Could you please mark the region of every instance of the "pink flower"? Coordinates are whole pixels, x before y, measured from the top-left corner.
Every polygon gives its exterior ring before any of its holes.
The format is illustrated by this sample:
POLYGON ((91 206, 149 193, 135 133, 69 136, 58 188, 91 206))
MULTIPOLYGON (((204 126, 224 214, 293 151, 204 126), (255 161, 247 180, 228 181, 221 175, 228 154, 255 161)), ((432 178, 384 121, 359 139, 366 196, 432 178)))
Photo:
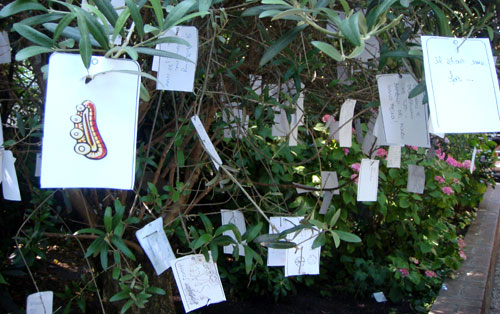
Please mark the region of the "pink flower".
POLYGON ((436 155, 440 160, 444 160, 445 156, 445 154, 439 149, 437 150, 436 151, 436 155))
POLYGON ((418 259, 414 257, 411 257, 408 259, 416 265, 420 264, 419 263, 419 260, 418 259))
POLYGON ((447 194, 448 195, 452 194, 453 193, 454 193, 453 189, 451 187, 447 186, 446 186, 442 188, 443 193, 447 194))
POLYGON ((437 278, 437 274, 433 271, 429 270, 426 270, 425 273, 426 276, 429 277, 437 278))
POLYGON ((462 167, 466 169, 469 169, 471 165, 471 160, 466 160, 462 163, 462 167))
POLYGON ((443 177, 439 176, 435 176, 434 179, 439 183, 445 183, 445 179, 443 177))
POLYGON ((377 151, 376 155, 378 156, 376 157, 386 157, 388 153, 385 149, 381 148, 380 147, 377 151))
POLYGON ((418 147, 416 146, 410 146, 411 149, 417 151, 418 151, 418 147))
POLYGON ((459 255, 462 259, 466 260, 467 258, 467 257, 464 251, 463 250, 459 250, 459 255))
POLYGON ((342 149, 344 150, 344 154, 347 156, 349 153, 349 149, 347 148, 342 149))
POLYGON ((457 178, 453 178, 454 183, 459 183, 460 182, 457 178))
POLYGON ((406 268, 400 268, 399 270, 403 278, 409 276, 409 270, 406 268))
POLYGON ((462 164, 453 158, 454 157, 448 156, 448 159, 447 157, 446 162, 450 165, 454 167, 462 167, 462 164))
POLYGON ((461 249, 465 248, 466 244, 464 240, 462 238, 458 238, 458 245, 460 249, 461 249))
POLYGON ((355 179, 354 180, 354 181, 357 185, 358 183, 358 179, 359 181, 358 174, 352 174, 351 176, 351 180, 355 179))
POLYGON ((351 169, 352 169, 357 172, 361 171, 360 170, 360 165, 361 167, 360 163, 355 163, 351 165, 351 169))
MULTIPOLYGON (((321 118, 323 119, 321 119, 323 123, 327 123, 330 119, 332 116, 330 114, 326 114, 321 118)), ((334 121, 335 121, 334 117, 333 120, 334 121)))

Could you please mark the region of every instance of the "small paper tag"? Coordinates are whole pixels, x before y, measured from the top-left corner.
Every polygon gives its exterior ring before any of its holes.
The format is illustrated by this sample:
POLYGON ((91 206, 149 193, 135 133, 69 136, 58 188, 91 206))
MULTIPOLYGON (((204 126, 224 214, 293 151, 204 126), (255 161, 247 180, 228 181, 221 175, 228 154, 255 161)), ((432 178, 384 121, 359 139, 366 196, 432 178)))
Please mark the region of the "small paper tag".
POLYGON ((362 128, 361 121, 358 117, 358 119, 355 119, 354 123, 355 125, 356 139, 358 143, 358 144, 362 144, 364 138, 362 128))
POLYGON ((12 152, 8 150, 3 150, 2 165, 2 185, 3 195, 4 199, 14 201, 21 201, 20 189, 19 188, 17 176, 15 168, 15 159, 12 152))
MULTIPOLYGON (((238 210, 227 210, 221 209, 221 215, 222 225, 233 224, 236 226, 240 233, 240 234, 244 234, 246 231, 246 227, 244 218, 243 213, 238 210)), ((224 254, 233 254, 234 249, 235 245, 231 244, 232 245, 227 245, 223 247, 224 254)), ((222 234, 230 237, 237 242, 236 238, 233 231, 226 231, 222 234)), ((238 244, 238 254, 241 256, 245 256, 244 248, 242 244, 238 244)))
MULTIPOLYGON (((270 217, 271 224, 276 228, 279 233, 292 228, 300 224, 300 221, 305 217, 270 217)), ((269 248, 268 253, 267 266, 271 267, 276 266, 286 266, 286 253, 287 249, 277 249, 269 248)), ((269 233, 273 234, 277 233, 270 224, 269 229, 269 233)), ((294 235, 290 235, 290 239, 291 237, 294 235)))
POLYGON ((196 130, 197 133, 201 141, 202 145, 205 150, 210 156, 215 167, 218 172, 220 165, 222 165, 222 161, 215 148, 213 144, 205 130, 204 126, 197 115, 191 116, 191 121, 196 130))
POLYGON ((470 169, 470 173, 472 174, 474 170, 476 154, 477 154, 477 149, 478 148, 474 147, 472 156, 471 160, 470 169))
POLYGON ((408 174, 407 191, 411 193, 413 193, 422 194, 424 190, 425 184, 425 171, 424 167, 415 165, 408 165, 408 174))
POLYGON ((378 182, 379 160, 363 159, 361 162, 358 185, 357 196, 357 201, 377 201, 378 182))
POLYGON ((373 293, 372 296, 378 303, 385 302, 387 302, 387 300, 383 292, 375 292, 377 293, 373 293))
POLYGON ((340 147, 352 147, 352 119, 354 112, 354 108, 357 101, 352 99, 347 99, 344 103, 341 108, 339 122, 340 127, 339 134, 339 143, 340 147))
POLYGON ((0 31, 0 64, 11 63, 11 51, 9 39, 8 34, 6 31, 2 31, 1 33, 0 31))
POLYGON ((195 254, 176 259, 171 263, 173 273, 185 311, 189 312, 208 305, 221 302, 226 301, 225 295, 218 271, 217 266, 213 261, 211 255, 208 263, 202 254, 195 254))
POLYGON ((53 313, 53 291, 45 291, 43 292, 35 293, 28 296, 26 310, 26 314, 49 314, 53 313))
POLYGON ((376 145, 377 139, 371 131, 368 131, 364 137, 362 145, 362 152, 366 155, 370 157, 374 157, 373 156, 376 151, 376 145))
POLYGON ((175 260, 175 256, 163 228, 163 220, 161 217, 151 222, 136 232, 136 236, 139 242, 152 264, 158 276, 159 275, 169 268, 171 261, 175 260))
POLYGON ((294 235, 293 240, 296 244, 300 243, 299 247, 286 250, 285 276, 287 277, 291 276, 306 275, 319 275, 319 270, 321 247, 318 247, 312 250, 312 245, 314 241, 319 234, 319 230, 303 229, 301 231, 294 235))
MULTIPOLYGON (((322 182, 321 187, 322 185, 322 189, 333 189, 338 187, 338 180, 337 173, 333 171, 322 171, 321 174, 321 178, 322 182)), ((332 192, 334 192, 334 194, 340 194, 339 190, 338 189, 332 192)))
POLYGON ((41 153, 37 153, 36 156, 35 175, 34 173, 35 178, 36 177, 40 177, 41 173, 41 153))
POLYGON ((400 168, 401 164, 401 146, 395 145, 391 145, 388 150, 387 161, 387 167, 390 168, 400 168))

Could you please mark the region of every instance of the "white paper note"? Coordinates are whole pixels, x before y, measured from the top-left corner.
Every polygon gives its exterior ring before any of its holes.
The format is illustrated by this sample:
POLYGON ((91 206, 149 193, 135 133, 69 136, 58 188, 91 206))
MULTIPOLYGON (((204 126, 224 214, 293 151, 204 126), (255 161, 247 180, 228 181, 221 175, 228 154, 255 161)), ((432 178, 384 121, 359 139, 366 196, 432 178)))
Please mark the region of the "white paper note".
POLYGON ((136 236, 141 246, 151 262, 158 276, 159 275, 169 268, 171 261, 175 260, 175 256, 163 228, 163 219, 160 217, 145 226, 136 232, 136 236))
MULTIPOLYGON (((244 218, 243 213, 238 210, 227 210, 221 209, 221 215, 222 225, 230 224, 234 224, 237 228, 242 236, 246 231, 246 226, 244 218)), ((235 245, 228 245, 223 247, 224 254, 233 254, 234 249, 235 245)), ((222 234, 230 237, 237 242, 236 238, 233 231, 226 231, 222 234)), ((241 256, 245 256, 243 244, 238 244, 238 254, 241 256)))
POLYGON ((34 176, 36 177, 40 177, 41 173, 41 153, 37 153, 36 156, 35 172, 34 176))
POLYGON ((357 101, 352 99, 347 99, 343 104, 341 108, 339 122, 340 127, 339 134, 339 143, 340 147, 352 147, 352 119, 354 112, 354 108, 357 101))
POLYGON ((224 138, 233 138, 233 133, 236 137, 241 138, 247 134, 248 127, 249 121, 249 116, 245 114, 242 109, 239 109, 240 103, 229 103, 225 108, 222 113, 223 121, 229 125, 229 127, 224 128, 224 138))
POLYGON ((387 161, 387 167, 390 168, 400 168, 401 164, 401 146, 395 145, 391 145, 388 150, 387 161))
POLYGON ((385 302, 387 302, 387 300, 383 292, 375 292, 377 293, 373 293, 372 295, 378 303, 385 302))
POLYGON ((136 75, 109 71, 140 71, 138 63, 128 59, 111 59, 93 55, 89 71, 84 67, 79 54, 53 53, 49 61, 47 92, 45 106, 44 128, 42 152, 41 187, 46 188, 99 188, 132 189, 134 185, 135 173, 136 139, 140 76, 136 75), (94 76, 90 82, 86 83, 87 74, 94 76))
POLYGON ((423 194, 425 185, 425 171, 424 167, 415 165, 408 165, 408 174, 407 191, 411 193, 414 193, 423 194))
POLYGON ((364 139, 361 122, 362 121, 358 118, 359 119, 355 119, 354 125, 355 123, 356 141, 357 139, 358 144, 362 144, 364 139))
POLYGON ((10 44, 8 36, 8 34, 6 31, 2 31, 1 33, 0 31, 0 64, 9 63, 11 63, 11 51, 10 44))
POLYGON ((413 98, 408 98, 409 94, 418 84, 410 74, 383 74, 377 76, 377 81, 382 113, 383 123, 387 143, 393 145, 397 144, 404 145, 409 145, 421 147, 429 147, 430 145, 427 124, 427 107, 422 103, 423 93, 413 98))
POLYGON ((490 132, 500 131, 500 95, 497 76, 489 39, 483 38, 467 38, 469 39, 446 37, 422 36, 422 44, 425 74, 430 110, 430 114, 432 118, 434 131, 440 133, 457 133, 490 132))
POLYGON ((53 314, 53 291, 45 291, 43 292, 35 293, 28 296, 26 310, 26 314, 53 314))
POLYGON ((373 130, 373 134, 376 136, 377 140, 376 142, 378 146, 384 146, 388 145, 388 143, 386 139, 386 136, 383 122, 382 115, 381 113, 378 113, 377 116, 374 126, 373 130))
POLYGON ((2 185, 3 195, 4 199, 14 201, 21 201, 20 189, 19 188, 17 176, 15 168, 15 159, 12 152, 8 150, 2 150, 2 171, 3 169, 2 178, 2 185))
POLYGON ((196 254, 183 257, 175 260, 171 263, 173 273, 185 311, 189 312, 208 305, 221 302, 226 300, 223 288, 218 271, 217 266, 210 257, 210 261, 206 262, 205 257, 201 254, 196 254))
POLYGON ((319 271, 321 247, 312 249, 312 245, 319 233, 319 231, 310 229, 303 229, 293 238, 293 242, 298 244, 301 243, 298 247, 286 250, 285 276, 312 275, 318 275, 319 271))
MULTIPOLYGON (((300 224, 300 221, 305 217, 270 217, 271 222, 278 231, 278 232, 282 232, 289 229, 293 228, 295 226, 300 224)), ((282 249, 277 249, 269 248, 268 253, 267 266, 285 266, 286 262, 286 251, 288 250, 282 249)), ((270 224, 269 229, 269 234, 275 234, 276 232, 270 224)), ((287 239, 293 236, 293 235, 288 235, 287 239)))
POLYGON ((193 91, 198 51, 198 30, 193 26, 174 26, 161 37, 177 37, 186 40, 191 45, 189 46, 173 43, 163 43, 159 45, 159 49, 165 51, 178 54, 192 61, 190 62, 172 58, 160 57, 154 62, 153 69, 157 68, 158 73, 157 78, 160 82, 157 82, 157 89, 164 90, 192 92, 193 91))
POLYGON ((192 124, 193 124, 200 139, 203 147, 208 154, 211 158, 214 166, 218 172, 220 165, 222 165, 222 161, 215 148, 207 133, 206 132, 204 127, 201 121, 197 115, 194 115, 191 119, 192 124))
POLYGON ((438 133, 434 131, 433 126, 434 125, 432 121, 432 117, 430 116, 429 115, 428 125, 429 133, 433 134, 444 139, 445 135, 445 133, 438 133))
POLYGON ((379 160, 363 159, 361 162, 358 185, 357 196, 357 201, 377 201, 378 182, 379 160))
MULTIPOLYGON (((322 189, 329 189, 338 187, 338 178, 336 172, 326 171, 322 171, 321 173, 322 185, 321 183, 322 189)), ((319 214, 326 214, 334 194, 339 195, 340 191, 338 189, 333 191, 324 191, 322 204, 320 209, 319 214)))
POLYGON ((471 160, 470 169, 469 169, 471 174, 473 173, 475 165, 475 160, 477 152, 477 148, 475 147, 474 147, 472 156, 471 160))

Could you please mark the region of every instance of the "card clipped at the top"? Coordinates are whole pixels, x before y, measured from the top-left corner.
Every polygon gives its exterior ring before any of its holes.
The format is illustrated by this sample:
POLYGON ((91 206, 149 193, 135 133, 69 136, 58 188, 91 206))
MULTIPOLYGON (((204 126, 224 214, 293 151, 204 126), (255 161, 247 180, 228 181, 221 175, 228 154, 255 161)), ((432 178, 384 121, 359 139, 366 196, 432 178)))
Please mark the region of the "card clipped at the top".
POLYGON ((421 36, 422 44, 425 74, 430 113, 433 124, 433 131, 437 133, 459 133, 492 132, 500 131, 500 93, 495 65, 489 40, 485 38, 460 38, 429 36, 421 36))
POLYGON ((84 66, 79 54, 53 53, 50 58, 49 63, 42 150, 41 188, 99 188, 132 189, 134 184, 135 170, 137 117, 139 94, 140 76, 118 71, 141 72, 137 62, 125 59, 111 59, 93 55, 88 71, 84 66))

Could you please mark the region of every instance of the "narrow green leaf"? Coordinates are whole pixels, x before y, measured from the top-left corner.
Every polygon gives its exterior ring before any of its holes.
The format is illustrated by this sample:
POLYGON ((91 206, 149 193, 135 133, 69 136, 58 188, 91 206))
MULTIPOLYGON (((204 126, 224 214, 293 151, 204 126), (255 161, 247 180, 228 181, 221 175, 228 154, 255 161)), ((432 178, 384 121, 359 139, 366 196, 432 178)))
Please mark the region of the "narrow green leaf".
POLYGON ((196 4, 196 0, 184 0, 176 5, 168 15, 161 29, 162 31, 167 30, 176 24, 191 8, 192 6, 196 4))
POLYGON ((114 234, 111 238, 111 240, 112 244, 116 246, 116 248, 120 250, 124 255, 135 261, 136 259, 134 255, 130 249, 129 249, 123 241, 122 239, 115 235, 114 234))
MULTIPOLYGON (((68 26, 63 30, 61 35, 62 37, 74 39, 76 41, 80 41, 81 37, 79 30, 77 28, 68 26)), ((44 23, 43 26, 46 29, 51 32, 54 32, 56 27, 57 27, 57 24, 53 23, 44 23)), ((95 47, 99 47, 100 46, 98 42, 94 39, 92 35, 90 35, 90 41, 91 45, 95 47)))
POLYGON ((289 6, 279 5, 262 5, 258 6, 252 7, 244 11, 241 16, 243 17, 250 16, 258 16, 263 12, 269 10, 277 10, 281 11, 284 10, 289 9, 289 6))
POLYGON ((17 52, 15 56, 15 60, 17 61, 21 61, 31 57, 39 54, 52 52, 52 49, 46 47, 36 46, 31 46, 23 49, 17 52))
POLYGON ((90 234, 105 235, 105 233, 104 231, 93 228, 85 228, 77 231, 76 234, 90 234))
POLYGON ((422 81, 410 91, 408 98, 413 98, 421 94, 421 93, 425 92, 426 88, 426 83, 424 79, 423 81, 422 81))
MULTIPOLYGON (((173 23, 170 27, 172 27, 183 23, 199 16, 204 16, 210 13, 208 12, 196 12, 187 15, 174 22, 173 23)), ((164 23, 164 27, 165 29, 165 25, 164 23)))
POLYGON ((104 271, 105 270, 108 268, 108 250, 107 246, 104 246, 100 251, 100 257, 101 265, 104 271))
POLYGON ((397 0, 384 0, 383 2, 373 9, 369 11, 366 18, 367 20, 368 29, 371 30, 376 23, 378 19, 381 15, 385 15, 386 13, 389 9, 397 0))
POLYGON ((77 16, 73 13, 69 13, 61 19, 61 20, 58 24, 54 32, 53 38, 54 42, 55 43, 56 43, 62 33, 62 32, 76 17, 77 16))
POLYGON ((281 5, 290 6, 290 4, 282 0, 262 0, 261 2, 262 4, 277 5, 281 5))
POLYGON ((139 47, 137 48, 136 49, 138 53, 139 53, 169 58, 176 59, 192 63, 194 63, 194 62, 178 54, 151 48, 139 47))
POLYGON ((120 268, 121 267, 118 266, 114 267, 112 273, 112 277, 114 280, 118 280, 118 279, 120 275, 120 268))
POLYGON ((201 0, 199 1, 198 10, 201 12, 208 12, 209 9, 212 3, 212 0, 201 0))
POLYGON ((173 43, 188 46, 186 47, 191 47, 190 43, 187 41, 181 38, 173 36, 169 36, 167 37, 163 37, 153 41, 147 44, 153 47, 159 44, 166 43, 173 43))
POLYGON ((84 65, 87 69, 89 68, 92 54, 92 48, 90 42, 89 32, 88 29, 87 24, 84 17, 80 14, 77 12, 78 29, 79 29, 81 37, 79 43, 79 49, 82 60, 84 65))
POLYGON ((333 59, 339 62, 343 61, 343 57, 337 49, 331 45, 327 43, 319 41, 312 41, 311 43, 312 45, 320 50, 333 59))
POLYGON ((132 0, 125 0, 126 4, 129 9, 130 13, 135 24, 135 28, 141 40, 144 38, 144 25, 139 9, 132 0))
POLYGON ((177 152, 177 161, 179 166, 182 167, 185 165, 185 157, 183 151, 179 149, 177 152))
POLYGON ((362 44, 361 37, 359 29, 359 14, 362 12, 358 12, 343 20, 338 24, 339 28, 343 34, 350 42, 356 46, 360 46, 362 44))
POLYGON ((158 287, 155 287, 154 286, 146 288, 146 292, 160 295, 164 295, 167 293, 164 290, 158 287))
POLYGON ((48 47, 52 47, 53 45, 52 39, 50 38, 46 35, 42 33, 27 25, 17 23, 13 25, 13 29, 22 36, 31 41, 41 46, 48 47))
POLYGON ((233 231, 233 233, 235 236, 238 242, 242 242, 242 239, 241 234, 238 229, 234 224, 225 224, 227 225, 223 225, 217 228, 214 234, 215 238, 216 237, 222 234, 227 231, 233 231))
POLYGON ((254 225, 250 226, 244 234, 242 238, 242 239, 248 241, 246 242, 250 242, 257 237, 257 236, 260 232, 263 226, 263 224, 264 223, 260 222, 256 225, 254 225))
POLYGON ((128 290, 123 290, 113 295, 109 300, 110 302, 114 302, 122 300, 128 298, 129 296, 130 291, 128 290))
POLYGON ((12 15, 17 14, 17 13, 29 10, 33 10, 48 11, 44 6, 34 1, 29 1, 17 0, 5 6, 0 12, 0 18, 5 18, 12 15))
POLYGON ((70 13, 46 13, 48 14, 37 15, 24 19, 23 20, 18 22, 18 23, 31 26, 42 24, 48 22, 56 21, 59 20, 65 16, 70 13))
POLYGON ((288 241, 273 241, 275 242, 271 242, 264 244, 263 245, 269 248, 278 249, 288 249, 296 247, 296 243, 288 241))
POLYGON ((252 262, 253 260, 251 252, 250 254, 251 248, 247 245, 244 246, 245 258, 244 256, 245 262, 245 270, 247 274, 249 274, 252 268, 253 263, 252 262))
POLYGON ((449 23, 449 19, 439 7, 435 4, 427 0, 421 0, 425 3, 431 7, 431 8, 434 12, 437 19, 438 19, 439 35, 443 36, 447 36, 449 37, 453 36, 451 32, 449 23))
POLYGON ((214 262, 215 263, 217 263, 218 255, 219 255, 219 251, 217 243, 211 242, 210 242, 209 246, 211 255, 214 262))
POLYGON ((331 231, 331 234, 333 238, 336 249, 337 248, 340 246, 340 239, 338 235, 335 231, 331 231))
POLYGON ((331 228, 335 225, 339 218, 341 213, 341 209, 338 209, 333 216, 329 222, 329 227, 331 228))
POLYGON ((91 34, 96 40, 99 43, 100 47, 106 50, 109 49, 109 35, 104 28, 104 26, 98 22, 96 18, 85 11, 80 9, 77 10, 81 10, 82 14, 84 17, 86 21, 89 30, 91 34))
POLYGON ((118 15, 116 11, 113 7, 110 0, 94 0, 95 4, 98 8, 104 15, 112 26, 115 27, 116 21, 118 17, 118 15))
POLYGON ((274 15, 272 19, 272 21, 280 19, 284 19, 288 18, 292 16, 296 17, 306 12, 309 12, 309 10, 306 10, 301 8, 299 9, 292 9, 281 12, 277 11, 280 13, 274 15))
POLYGON ((94 240, 88 248, 86 254, 85 253, 85 258, 87 258, 92 255, 96 256, 100 251, 103 246, 105 245, 104 236, 100 236, 94 240))
POLYGON ((255 243, 259 243, 262 245, 266 245, 266 243, 280 240, 281 239, 280 234, 263 234, 261 235, 260 235, 253 240, 255 243))
POLYGON ((213 234, 213 226, 210 220, 207 216, 202 213, 199 213, 199 217, 200 217, 202 221, 206 231, 211 234, 212 232, 213 234))
POLYGON ((112 214, 110 206, 105 209, 104 220, 104 224, 106 232, 109 233, 112 231, 112 214))
POLYGON ((326 240, 325 233, 325 231, 321 231, 323 232, 320 232, 318 236, 317 236, 313 242, 312 246, 312 250, 313 249, 320 247, 324 245, 326 240))
POLYGON ((351 233, 346 232, 338 230, 335 230, 336 234, 338 235, 340 239, 346 242, 350 242, 355 243, 361 242, 361 240, 358 236, 351 233))
POLYGON ((207 243, 212 239, 212 235, 209 233, 203 233, 199 238, 192 242, 191 243, 191 247, 195 250, 199 248, 207 243))
POLYGON ((280 38, 272 45, 270 46, 261 59, 258 66, 263 66, 278 54, 292 42, 296 38, 299 33, 307 27, 307 23, 296 27, 295 27, 280 38))
POLYGON ((124 27, 130 15, 130 11, 128 7, 121 12, 119 17, 118 18, 114 27, 113 35, 112 40, 114 42, 117 36, 124 31, 124 27))

